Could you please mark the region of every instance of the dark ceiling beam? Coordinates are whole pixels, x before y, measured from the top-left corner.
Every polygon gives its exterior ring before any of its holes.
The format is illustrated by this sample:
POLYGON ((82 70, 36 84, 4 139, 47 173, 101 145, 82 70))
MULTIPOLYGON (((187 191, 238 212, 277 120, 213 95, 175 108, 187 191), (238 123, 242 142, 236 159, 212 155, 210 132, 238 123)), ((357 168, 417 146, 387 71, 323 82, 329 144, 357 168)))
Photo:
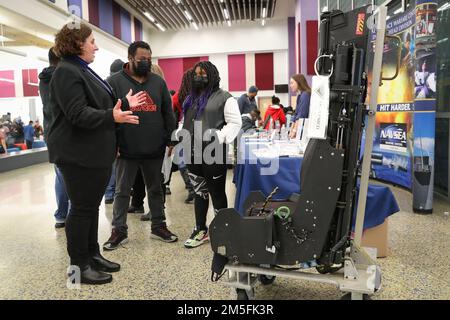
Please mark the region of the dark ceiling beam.
POLYGON ((224 19, 223 14, 219 0, 210 0, 213 2, 214 8, 218 17, 218 21, 223 25, 224 19))
POLYGON ((242 21, 241 13, 240 4, 240 0, 235 0, 238 12, 239 20, 240 21, 242 21))
POLYGON ((190 15, 192 16, 194 20, 197 24, 197 25, 201 25, 202 23, 200 18, 197 13, 194 9, 195 6, 192 5, 190 0, 184 0, 186 4, 188 4, 187 8, 185 9, 191 9, 189 10, 188 10, 190 15))
POLYGON ((206 5, 209 11, 212 18, 213 23, 215 23, 217 27, 219 23, 217 16, 216 18, 216 14, 212 8, 213 6, 210 2, 209 0, 204 0, 206 1, 206 5))
POLYGON ((202 0, 198 2, 196 2, 196 7, 197 9, 201 14, 206 23, 207 26, 212 25, 213 21, 211 19, 209 15, 209 13, 206 7, 206 5, 202 0))
POLYGON ((272 0, 272 7, 271 18, 273 18, 275 14, 275 7, 276 9, 277 0, 272 0))
POLYGON ((166 19, 171 22, 172 25, 175 26, 175 29, 181 28, 181 24, 179 23, 177 19, 176 19, 171 15, 171 11, 168 4, 164 0, 161 0, 157 1, 158 6, 157 8, 166 19))

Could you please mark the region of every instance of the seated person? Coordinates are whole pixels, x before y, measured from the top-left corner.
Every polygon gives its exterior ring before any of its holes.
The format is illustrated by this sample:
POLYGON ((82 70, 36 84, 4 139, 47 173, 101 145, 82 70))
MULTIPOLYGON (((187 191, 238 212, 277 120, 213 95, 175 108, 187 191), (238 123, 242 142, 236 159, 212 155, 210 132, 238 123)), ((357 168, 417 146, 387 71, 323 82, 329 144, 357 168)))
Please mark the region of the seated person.
POLYGON ((264 122, 265 124, 264 129, 268 130, 270 129, 270 125, 272 122, 272 129, 275 129, 275 123, 278 121, 280 124, 280 128, 284 125, 286 124, 286 117, 283 110, 280 105, 280 100, 278 97, 274 96, 272 98, 272 104, 267 110, 265 116, 264 122))
POLYGON ((260 111, 257 109, 255 109, 250 112, 250 113, 242 115, 242 129, 245 133, 246 132, 253 129, 253 130, 257 130, 256 121, 260 119, 260 111))
POLYGON ((0 124, 0 154, 6 154, 7 152, 7 145, 6 141, 7 137, 7 131, 8 133, 7 127, 4 127, 3 124, 0 124))

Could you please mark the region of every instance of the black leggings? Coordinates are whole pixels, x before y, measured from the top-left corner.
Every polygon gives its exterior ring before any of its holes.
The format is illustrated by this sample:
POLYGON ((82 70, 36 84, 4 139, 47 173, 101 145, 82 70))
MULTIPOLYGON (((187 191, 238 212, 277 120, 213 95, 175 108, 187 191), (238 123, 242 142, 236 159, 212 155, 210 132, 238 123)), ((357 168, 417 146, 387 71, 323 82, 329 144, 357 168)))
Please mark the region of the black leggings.
POLYGON ((211 197, 215 212, 228 207, 227 197, 225 192, 227 169, 226 164, 215 164, 211 165, 203 164, 196 164, 192 165, 188 165, 189 175, 195 194, 195 198, 194 205, 195 209, 196 225, 196 230, 207 230, 206 226, 207 214, 209 206, 209 194, 211 197))
POLYGON ((74 165, 57 165, 62 173, 69 198, 71 202, 71 209, 66 221, 66 226, 67 248, 70 258, 71 265, 79 266, 82 269, 88 265, 91 257, 99 252, 98 235, 99 208, 111 175, 111 168, 105 168, 99 169, 87 168, 74 165))

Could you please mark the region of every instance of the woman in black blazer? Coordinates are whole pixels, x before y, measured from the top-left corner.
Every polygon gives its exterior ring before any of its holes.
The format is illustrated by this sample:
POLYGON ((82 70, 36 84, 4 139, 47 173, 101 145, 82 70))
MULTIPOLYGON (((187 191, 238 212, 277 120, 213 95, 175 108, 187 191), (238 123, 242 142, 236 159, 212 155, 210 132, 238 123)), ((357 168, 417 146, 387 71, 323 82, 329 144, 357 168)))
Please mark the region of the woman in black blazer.
POLYGON ((50 103, 54 121, 49 125, 48 146, 50 162, 56 164, 62 173, 71 204, 71 208, 66 223, 67 246, 70 259, 69 277, 86 284, 104 284, 112 281, 112 276, 105 272, 115 272, 120 270, 120 265, 106 260, 101 256, 98 243, 98 229, 99 207, 109 180, 112 165, 117 153, 115 129, 115 123, 123 123, 138 124, 138 117, 132 115, 131 111, 123 112, 121 108, 123 104, 125 109, 142 104, 145 100, 145 95, 141 92, 133 96, 131 91, 125 98, 117 100, 108 84, 88 66, 95 60, 95 53, 98 49, 91 29, 82 23, 79 28, 72 28, 68 25, 64 26, 56 36, 54 50, 62 59, 54 73, 50 85, 50 103))

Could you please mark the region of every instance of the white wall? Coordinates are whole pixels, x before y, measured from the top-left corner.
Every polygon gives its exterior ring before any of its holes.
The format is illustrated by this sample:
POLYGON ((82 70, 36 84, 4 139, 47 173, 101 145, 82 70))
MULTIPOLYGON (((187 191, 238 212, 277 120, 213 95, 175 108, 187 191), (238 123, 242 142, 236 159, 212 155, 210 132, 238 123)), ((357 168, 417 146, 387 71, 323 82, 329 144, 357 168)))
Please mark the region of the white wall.
MULTIPOLYGON (((274 52, 274 84, 289 84, 288 65, 288 46, 287 19, 270 21, 263 28, 259 22, 220 27, 196 30, 183 30, 176 32, 156 32, 144 33, 144 40, 151 45, 155 62, 159 58, 172 58, 196 56, 209 56, 209 60, 217 66, 221 79, 221 86, 224 90, 228 90, 228 54, 246 54, 246 75, 248 87, 255 84, 254 54, 262 52, 274 52)), ((280 98, 283 105, 288 106, 289 102, 288 94, 277 94, 280 98)), ((272 91, 259 91, 259 97, 270 97, 276 93, 272 91)), ((245 91, 231 93, 236 97, 242 95, 245 91)))
POLYGON ((288 50, 287 20, 281 20, 269 21, 264 28, 258 23, 233 25, 231 28, 227 26, 196 30, 183 30, 176 32, 155 32, 144 35, 144 40, 150 43, 155 58, 186 57, 193 56, 210 55, 220 53, 230 54, 231 53, 256 52, 267 51, 288 50))

